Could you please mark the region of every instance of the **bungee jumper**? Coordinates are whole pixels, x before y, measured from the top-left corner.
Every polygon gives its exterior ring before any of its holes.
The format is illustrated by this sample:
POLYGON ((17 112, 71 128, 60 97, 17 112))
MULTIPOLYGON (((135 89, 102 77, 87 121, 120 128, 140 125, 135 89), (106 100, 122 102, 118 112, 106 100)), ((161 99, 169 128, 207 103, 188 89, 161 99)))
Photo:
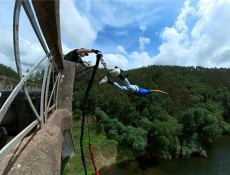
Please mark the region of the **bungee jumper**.
POLYGON ((101 84, 107 83, 111 85, 120 91, 127 94, 130 94, 142 97, 144 97, 150 94, 151 93, 160 93, 168 95, 168 93, 160 90, 151 90, 140 87, 139 86, 130 84, 129 80, 123 75, 123 71, 119 68, 115 66, 115 69, 112 70, 111 73, 112 74, 118 77, 124 82, 125 86, 122 86, 116 82, 114 82, 109 78, 108 74, 98 83, 101 84))
MULTIPOLYGON (((91 78, 86 89, 85 94, 83 99, 82 110, 81 125, 80 146, 81 155, 82 163, 84 168, 85 174, 86 175, 88 174, 85 160, 84 151, 84 134, 85 122, 85 118, 87 118, 87 125, 89 125, 88 121, 88 117, 86 117, 87 104, 88 98, 89 93, 93 85, 97 69, 98 69, 99 63, 100 62, 103 66, 106 71, 107 76, 103 78, 100 82, 100 84, 107 83, 111 84, 112 85, 121 91, 130 94, 132 94, 140 96, 146 96, 152 92, 156 92, 163 93, 168 95, 168 93, 163 91, 157 90, 150 90, 139 87, 140 86, 130 84, 128 79, 123 75, 123 71, 117 67, 114 67, 117 69, 112 70, 111 73, 116 76, 117 76, 124 82, 126 86, 122 86, 117 83, 118 82, 113 82, 109 77, 109 72, 108 72, 106 64, 102 57, 103 57, 102 53, 98 50, 92 49, 86 49, 83 48, 79 49, 75 49, 71 51, 64 56, 64 60, 73 62, 78 63, 87 69, 92 68, 93 68, 93 70, 91 78), (86 56, 90 53, 95 53, 96 55, 96 64, 94 65, 90 65, 85 63, 82 59, 82 57, 86 56)), ((94 169, 96 175, 99 175, 99 172, 96 166, 96 163, 94 159, 94 155, 91 142, 90 141, 89 126, 88 129, 88 139, 90 155, 91 159, 94 169)))
POLYGON ((80 49, 75 49, 69 52, 65 55, 64 56, 64 60, 73 62, 78 63, 84 67, 87 68, 91 68, 95 66, 90 65, 82 60, 82 57, 87 56, 88 56, 89 53, 93 53, 97 54, 102 53, 98 50, 92 49, 86 49, 82 48, 80 49))

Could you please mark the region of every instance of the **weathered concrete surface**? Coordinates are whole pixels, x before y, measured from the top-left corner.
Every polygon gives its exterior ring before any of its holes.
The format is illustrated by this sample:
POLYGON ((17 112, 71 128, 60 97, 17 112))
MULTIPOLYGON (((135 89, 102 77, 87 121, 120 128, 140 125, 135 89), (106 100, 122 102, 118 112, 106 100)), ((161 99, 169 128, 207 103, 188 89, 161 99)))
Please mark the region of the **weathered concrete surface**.
POLYGON ((57 108, 60 109, 66 109, 72 112, 72 108, 73 92, 73 88, 75 73, 75 66, 76 64, 72 62, 68 61, 64 61, 64 67, 62 71, 62 74, 59 86, 58 95, 57 108))
POLYGON ((0 162, 0 174, 7 175, 56 175, 60 174, 62 149, 65 144, 69 145, 72 144, 72 148, 71 146, 65 149, 65 157, 72 153, 74 149, 73 141, 71 133, 72 117, 72 106, 73 86, 75 71, 75 64, 70 62, 63 62, 63 57, 61 43, 60 29, 59 0, 31 0, 42 31, 48 46, 54 57, 55 62, 59 68, 63 68, 63 73, 65 77, 61 79, 58 95, 59 95, 57 106, 57 108, 44 125, 35 132, 25 138, 6 156, 4 160, 0 162), (68 138, 68 142, 63 142, 65 136, 68 138))
POLYGON ((62 160, 63 160, 68 157, 71 157, 75 155, 75 147, 73 138, 72 134, 72 130, 70 129, 66 130, 64 132, 64 140, 62 146, 62 160))
POLYGON ((63 67, 63 58, 61 43, 60 24, 60 16, 59 11, 60 1, 58 0, 32 0, 32 3, 38 19, 38 21, 44 36, 48 46, 51 52, 54 57, 55 63, 56 63, 58 67, 63 67))
POLYGON ((62 77, 59 85, 58 96, 57 110, 51 115, 47 121, 47 124, 43 125, 41 129, 39 129, 31 135, 23 140, 0 164, 0 174, 19 175, 32 175, 30 174, 39 175, 56 175, 60 174, 61 160, 67 156, 72 156, 74 153, 74 145, 71 131, 72 123, 72 105, 73 87, 75 72, 75 64, 71 62, 64 61, 64 67, 62 73, 62 77))
MULTIPOLYGON (((72 107, 73 93, 73 89, 75 73, 75 68, 76 64, 72 62, 68 61, 64 61, 64 69, 63 67, 60 83, 58 89, 58 95, 57 108, 60 109, 66 109, 72 112, 72 107)), ((74 155, 75 153, 74 143, 72 135, 72 131, 70 127, 69 129, 64 131, 64 138, 62 150, 62 157, 63 159, 70 156, 70 157, 74 155)))
POLYGON ((71 112, 67 110, 63 109, 59 109, 54 112, 50 117, 47 124, 44 125, 42 129, 38 129, 37 132, 32 133, 32 134, 24 139, 21 143, 17 145, 16 149, 11 152, 4 160, 0 162, 0 174, 6 175, 56 175, 60 174, 61 160, 61 152, 62 148, 63 134, 64 130, 71 128, 72 116, 71 112))

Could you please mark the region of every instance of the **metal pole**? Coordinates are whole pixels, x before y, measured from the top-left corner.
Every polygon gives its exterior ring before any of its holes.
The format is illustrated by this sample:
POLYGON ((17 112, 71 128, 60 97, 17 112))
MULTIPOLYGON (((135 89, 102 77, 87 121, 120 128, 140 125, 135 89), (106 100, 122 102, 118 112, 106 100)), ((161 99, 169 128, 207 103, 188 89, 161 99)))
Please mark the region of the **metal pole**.
POLYGON ((50 67, 50 62, 48 62, 48 66, 46 68, 43 76, 43 80, 41 93, 40 108, 40 115, 42 123, 44 123, 44 103, 45 93, 45 89, 47 80, 49 65, 50 67))
POLYGON ((18 73, 20 77, 21 80, 22 76, 23 78, 22 73, 20 61, 19 44, 19 21, 20 13, 22 2, 22 0, 16 0, 15 2, 14 15, 13 22, 14 20, 13 25, 13 36, 14 46, 14 50, 16 65, 18 73))
POLYGON ((43 49, 47 55, 49 52, 48 53, 48 49, 45 43, 41 33, 38 25, 34 16, 34 15, 30 2, 27 0, 23 0, 22 5, 29 19, 33 29, 34 29, 34 31, 37 37, 40 42, 40 43, 43 48, 43 49))
POLYGON ((32 74, 35 68, 36 69, 48 56, 47 54, 46 56, 33 66, 31 70, 28 72, 24 78, 23 77, 17 86, 16 86, 12 92, 3 105, 0 110, 0 124, 5 115, 8 109, 13 101, 15 97, 23 86, 28 79, 32 74))

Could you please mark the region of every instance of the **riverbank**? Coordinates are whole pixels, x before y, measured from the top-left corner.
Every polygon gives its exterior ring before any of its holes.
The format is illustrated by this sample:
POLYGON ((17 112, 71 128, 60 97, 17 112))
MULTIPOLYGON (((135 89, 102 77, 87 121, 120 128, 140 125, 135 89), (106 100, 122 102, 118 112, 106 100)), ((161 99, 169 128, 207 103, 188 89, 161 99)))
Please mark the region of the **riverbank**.
MULTIPOLYGON (((161 174, 167 174, 169 170, 176 171, 174 172, 181 173, 173 168, 182 165, 188 169, 190 164, 196 164, 193 166, 199 166, 199 163, 203 163, 206 167, 206 161, 210 159, 208 158, 214 154, 216 145, 220 145, 216 147, 223 147, 226 145, 230 145, 230 136, 220 136, 216 138, 207 151, 208 156, 207 158, 201 157, 195 157, 193 156, 187 160, 182 159, 161 161, 143 160, 135 160, 136 156, 129 150, 120 149, 117 142, 113 140, 106 139, 106 137, 103 133, 97 134, 96 131, 96 127, 94 121, 90 125, 90 141, 93 147, 95 159, 98 170, 101 170, 102 174, 109 174, 114 171, 116 172, 117 166, 119 166, 119 172, 120 168, 124 167, 125 170, 128 166, 131 170, 142 167, 137 172, 141 172, 145 169, 150 169, 150 173, 152 171, 152 167, 156 167, 157 170, 153 169, 161 174), (168 171, 164 170, 166 166, 168 171), (225 143, 225 138, 227 139, 225 143)), ((79 140, 80 136, 80 121, 74 121, 73 126, 73 135, 75 143, 75 156, 67 159, 62 162, 62 175, 85 175, 81 159, 80 152, 79 140)), ((88 140, 87 127, 85 127, 84 145, 85 145, 84 149, 87 168, 88 173, 91 174, 94 172, 93 166, 91 162, 89 150, 88 145, 88 140)), ((128 174, 124 169, 124 174, 128 174)), ((179 171, 185 171, 184 169, 179 171)), ((225 154, 223 152, 223 157, 225 154)))
POLYGON ((230 143, 230 135, 224 135, 215 138, 211 146, 207 151, 207 157, 192 156, 188 159, 180 159, 168 160, 157 162, 152 161, 148 162, 138 161, 126 161, 122 163, 113 165, 109 167, 104 168, 100 171, 100 175, 139 175, 143 174, 148 175, 188 175, 206 175, 204 174, 213 175, 218 175, 216 174, 226 175, 230 174, 230 168, 229 164, 230 160, 230 151, 229 147, 230 143))
MULTIPOLYGON (((92 144, 94 152, 95 159, 98 170, 102 169, 103 167, 107 167, 114 164, 120 163, 124 161, 131 160, 135 158, 131 151, 119 149, 117 142, 113 140, 106 139, 106 136, 103 134, 96 134, 96 130, 93 121, 90 125, 90 143, 92 144)), ((74 121, 73 124, 73 134, 75 145, 75 155, 74 157, 65 159, 62 163, 62 170, 61 174, 64 175, 82 175, 84 174, 84 170, 81 159, 80 150, 80 142, 79 144, 80 136, 80 125, 81 125, 80 121, 74 121)), ((85 127, 84 146, 85 144, 84 149, 85 157, 87 168, 88 173, 90 174, 94 172, 93 166, 91 162, 89 150, 88 145, 88 140, 87 127, 85 127)))

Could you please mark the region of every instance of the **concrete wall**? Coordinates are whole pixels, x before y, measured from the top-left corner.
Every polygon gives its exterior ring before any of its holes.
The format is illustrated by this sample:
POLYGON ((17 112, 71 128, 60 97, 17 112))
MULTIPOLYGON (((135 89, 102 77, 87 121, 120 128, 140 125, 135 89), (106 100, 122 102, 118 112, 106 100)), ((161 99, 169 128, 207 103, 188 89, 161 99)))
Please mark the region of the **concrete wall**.
POLYGON ((73 87, 75 71, 75 64, 70 62, 63 62, 61 43, 60 30, 59 7, 59 0, 48 0, 44 1, 36 0, 32 0, 33 5, 41 28, 48 46, 54 58, 55 62, 59 68, 63 68, 62 73, 66 76, 61 79, 58 96, 57 109, 48 119, 46 124, 42 125, 42 128, 38 128, 20 142, 11 153, 6 156, 4 160, 0 162, 0 174, 17 175, 56 175, 60 174, 62 151, 63 148, 65 156, 73 155, 74 151, 74 147, 71 133, 72 117, 72 103, 73 87), (73 145, 68 148, 64 145, 73 145))
MULTIPOLYGON (((73 93, 73 89, 75 73, 75 63, 67 61, 64 61, 64 67, 62 71, 62 74, 59 86, 58 95, 57 108, 60 109, 66 109, 72 113, 72 107, 73 93)), ((71 157, 72 156, 75 154, 74 142, 73 140, 71 126, 65 130, 63 134, 64 135, 64 139, 62 149, 62 159, 63 159, 69 156, 71 157)), ((71 117, 71 122, 72 120, 72 115, 71 117)))
POLYGON ((59 86, 58 96, 57 107, 59 109, 66 109, 72 112, 73 88, 75 73, 75 66, 76 64, 72 62, 68 61, 64 61, 64 67, 62 71, 62 74, 59 86))
POLYGON ((64 76, 61 81, 59 87, 58 109, 51 115, 47 121, 47 124, 44 124, 41 129, 39 128, 26 138, 19 144, 16 147, 0 164, 0 174, 19 175, 32 175, 30 174, 39 175, 55 175, 60 174, 61 162, 62 158, 74 155, 74 145, 71 131, 72 123, 72 105, 73 87, 75 72, 75 64, 70 62, 64 62, 64 68, 62 72, 64 76))
POLYGON ((17 145, 16 149, 12 151, 9 155, 6 156, 4 160, 0 162, 0 174, 17 175, 32 175, 30 174, 39 175, 56 175, 60 174, 61 160, 61 152, 62 148, 63 134, 64 130, 69 129, 71 124, 71 115, 72 115, 69 111, 64 109, 60 109, 55 111, 50 117, 47 123, 41 128, 43 129, 38 129, 25 138, 21 143, 17 145))

